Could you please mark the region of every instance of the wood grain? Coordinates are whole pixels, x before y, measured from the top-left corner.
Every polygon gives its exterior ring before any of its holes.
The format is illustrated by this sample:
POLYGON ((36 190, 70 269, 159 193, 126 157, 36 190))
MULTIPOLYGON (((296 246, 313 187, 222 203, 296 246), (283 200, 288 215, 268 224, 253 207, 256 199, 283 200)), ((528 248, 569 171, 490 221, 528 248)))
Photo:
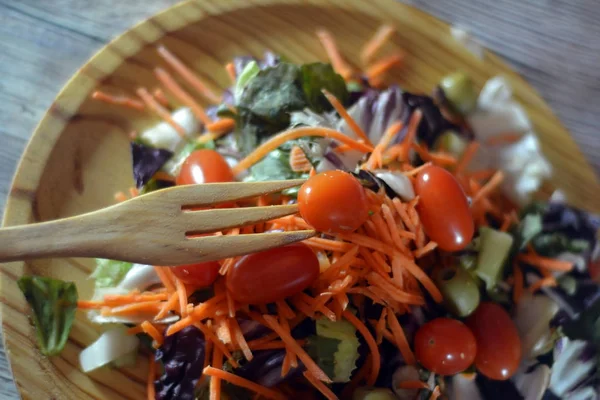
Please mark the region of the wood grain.
MULTIPOLYGON (((412 3, 445 19, 459 22, 472 29, 483 42, 505 58, 538 89, 572 132, 597 171, 600 167, 600 152, 597 128, 600 119, 595 109, 600 99, 600 71, 597 67, 600 60, 598 10, 595 0, 572 2, 566 0, 549 2, 508 0, 471 2, 466 0, 424 1, 412 3)), ((18 1, 0 0, 0 48, 3 59, 0 65, 4 78, 0 84, 0 141, 0 196, 4 199, 18 158, 33 128, 64 82, 102 45, 135 22, 175 2, 168 0, 150 0, 140 7, 134 2, 103 0, 89 3, 70 0, 47 2, 36 0, 18 1)), ((87 131, 81 119, 73 121, 79 98, 64 97, 52 109, 45 134, 38 137, 39 146, 31 146, 25 156, 28 164, 40 167, 49 158, 48 168, 58 174, 39 177, 25 176, 23 185, 13 192, 11 201, 18 210, 8 222, 50 219, 96 209, 110 202, 114 188, 128 187, 126 139, 119 122, 131 115, 122 115, 112 119, 98 118, 98 109, 85 106, 81 108, 88 119, 95 119, 96 128, 87 131), (81 193, 66 199, 60 191, 73 192, 73 180, 60 178, 79 175, 82 182, 113 182, 99 193, 86 184, 81 193), (52 128, 63 126, 65 118, 71 120, 56 145, 60 150, 50 151, 49 145, 53 143, 52 128), (81 172, 77 162, 65 163, 60 154, 79 154, 73 161, 85 159, 91 167, 81 172), (109 155, 120 161, 99 170, 109 155), (42 184, 37 189, 34 183, 41 178, 42 184), (87 136, 80 140, 83 130, 87 136)), ((270 27, 249 19, 247 26, 232 26, 246 15, 237 13, 213 20, 208 29, 189 29, 166 41, 168 47, 179 46, 190 51, 190 57, 203 57, 204 63, 192 62, 207 77, 215 67, 234 54, 246 51, 258 52, 266 45, 298 59, 324 59, 311 34, 302 30, 317 23, 325 25, 339 17, 346 24, 361 25, 351 30, 336 26, 335 33, 345 35, 344 48, 348 49, 378 20, 347 12, 333 15, 321 13, 297 29, 296 8, 284 7, 276 10, 279 18, 264 10, 254 16, 267 17, 270 27), (199 40, 216 40, 215 49, 208 45, 196 50, 191 43, 199 40), (289 28, 290 46, 282 46, 278 33, 289 28), (246 37, 253 30, 261 30, 256 41, 246 37), (231 33, 245 37, 238 45, 231 33)), ((26 387, 24 398, 49 398, 49 392, 60 398, 136 398, 144 379, 139 369, 95 376, 92 381, 76 372, 77 353, 96 331, 79 318, 66 353, 52 361, 40 359, 35 350, 30 330, 24 336, 18 327, 28 326, 26 311, 17 291, 13 288, 2 293, 5 326, 15 368, 25 370, 31 380, 46 382, 26 387), (63 374, 60 382, 48 387, 47 374, 63 374), (129 384, 129 393, 117 394, 114 388, 129 384), (31 369, 22 360, 39 360, 39 367, 31 369), (71 381, 82 385, 77 389, 71 381)), ((81 282, 82 297, 89 293, 90 287, 84 280, 90 269, 89 262, 74 260, 55 260, 8 266, 1 271, 2 281, 14 279, 24 270, 42 274, 59 274, 66 262, 70 263, 71 278, 81 282)), ((132 88, 131 78, 150 79, 149 65, 158 60, 147 51, 132 59, 132 72, 116 76, 112 81, 132 88)), ((77 83, 86 87, 104 72, 100 68, 88 68, 77 83)), ((158 18, 159 26, 146 24, 150 40, 161 33, 170 20, 158 18)), ((546 110, 537 116, 536 125, 553 130, 557 120, 543 118, 546 110)), ((0 384, 0 398, 15 399, 16 395, 10 384, 0 384)), ((395 10, 383 17, 405 22, 413 30, 413 23, 395 10)), ((140 39, 130 35, 123 51, 128 52, 140 39)), ((529 106, 542 106, 536 97, 523 96, 529 106)), ((563 180, 578 173, 577 169, 561 171, 563 180)), ((189 11, 178 18, 193 18, 199 11, 189 11)), ((425 80, 415 77, 414 86, 427 85, 425 80)), ((462 55, 449 64, 460 65, 466 57, 462 55)), ((0 376, 7 377, 6 369, 0 362, 0 376)), ((225 74, 216 77, 216 84, 225 82, 225 74)), ((383 11, 376 7, 363 12, 375 13, 383 11)), ((423 69, 440 74, 432 65, 423 69)), ((496 61, 489 72, 502 67, 496 61)), ((206 9, 211 12, 219 8, 214 4, 206 9)))

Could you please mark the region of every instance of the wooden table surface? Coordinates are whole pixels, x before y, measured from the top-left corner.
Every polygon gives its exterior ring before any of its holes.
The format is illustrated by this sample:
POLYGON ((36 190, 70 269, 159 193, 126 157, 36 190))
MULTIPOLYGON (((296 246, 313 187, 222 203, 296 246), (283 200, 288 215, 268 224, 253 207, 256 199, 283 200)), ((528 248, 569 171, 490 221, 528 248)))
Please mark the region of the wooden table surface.
MULTIPOLYGON (((457 23, 469 29, 487 46, 502 56, 539 91, 571 132, 596 171, 600 171, 600 68, 600 23, 600 8, 596 0, 480 0, 476 2, 469 0, 409 0, 408 2, 445 20, 457 23)), ((111 39, 135 23, 177 2, 176 0, 145 0, 141 8, 137 2, 118 0, 96 0, 92 2, 76 0, 0 0, 0 69, 2 76, 0 83, 0 212, 4 209, 5 199, 16 165, 33 129, 67 79, 91 56, 111 39)), ((0 398, 9 400, 18 398, 2 349, 0 344, 0 398)))

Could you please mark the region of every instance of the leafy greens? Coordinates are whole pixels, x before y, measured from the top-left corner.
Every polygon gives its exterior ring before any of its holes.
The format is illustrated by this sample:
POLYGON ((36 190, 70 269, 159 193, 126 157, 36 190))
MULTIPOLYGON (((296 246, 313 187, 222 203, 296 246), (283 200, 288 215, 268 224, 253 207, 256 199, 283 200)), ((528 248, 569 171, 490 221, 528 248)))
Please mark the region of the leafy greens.
POLYGON ((96 259, 96 268, 90 277, 95 279, 95 286, 98 288, 115 287, 122 281, 133 266, 133 263, 106 259, 96 259))
POLYGON ((31 276, 23 276, 18 281, 18 285, 33 310, 32 318, 35 325, 38 345, 43 355, 50 356, 55 356, 63 350, 69 335, 77 308, 78 294, 74 283, 45 277, 31 276))

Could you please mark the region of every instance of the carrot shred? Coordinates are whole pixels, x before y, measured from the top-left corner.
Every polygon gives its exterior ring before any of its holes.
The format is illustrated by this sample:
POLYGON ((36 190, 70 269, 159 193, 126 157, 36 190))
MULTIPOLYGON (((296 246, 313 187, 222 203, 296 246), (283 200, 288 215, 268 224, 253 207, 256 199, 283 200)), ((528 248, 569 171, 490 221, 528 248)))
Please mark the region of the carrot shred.
POLYGON ((466 148, 456 166, 454 171, 455 175, 460 175, 465 171, 472 160, 475 154, 479 148, 479 142, 471 141, 466 148))
POLYGON ((382 343, 383 337, 383 330, 385 329, 386 325, 386 321, 388 310, 387 308, 384 308, 381 313, 379 320, 377 321, 375 326, 376 338, 376 342, 378 345, 382 343))
POLYGON ((491 192, 498 188, 504 179, 504 175, 502 171, 497 171, 487 183, 481 187, 481 188, 476 194, 473 199, 473 204, 474 204, 488 196, 491 192))
POLYGON ((176 291, 175 284, 171 279, 169 273, 168 275, 165 269, 170 267, 154 266, 154 269, 161 282, 163 285, 167 290, 167 292, 171 293, 176 291))
POLYGON ((153 97, 163 106, 166 108, 170 108, 170 103, 164 92, 159 88, 155 88, 153 92, 152 93, 153 97))
POLYGON ((182 78, 187 81, 189 85, 211 102, 215 104, 220 103, 221 98, 212 91, 178 58, 165 47, 160 45, 157 49, 159 54, 182 78))
POLYGON ((367 279, 371 285, 377 286, 385 291, 393 298, 397 301, 403 303, 417 305, 421 305, 425 304, 424 298, 420 296, 409 293, 398 288, 394 282, 388 279, 383 278, 379 273, 371 272, 367 275, 367 279))
POLYGON ((338 398, 331 390, 331 389, 324 384, 319 380, 314 377, 310 372, 304 370, 303 374, 306 379, 327 399, 330 400, 338 400, 338 398))
POLYGON ((334 70, 342 76, 346 80, 350 79, 353 74, 353 70, 344 59, 341 55, 338 49, 334 39, 332 35, 328 31, 324 29, 319 29, 316 33, 330 60, 334 70))
POLYGON ((514 280, 513 297, 513 301, 517 304, 519 303, 522 297, 524 281, 523 273, 519 265, 515 262, 513 265, 514 280))
POLYGON ((395 27, 389 24, 385 24, 380 27, 373 36, 363 47, 360 54, 360 57, 363 64, 368 64, 372 59, 380 50, 383 46, 391 37, 396 31, 395 27))
POLYGON ((398 388, 411 390, 412 389, 429 389, 429 387, 425 382, 417 380, 413 380, 411 381, 405 381, 401 382, 398 384, 398 388))
POLYGON ((415 365, 416 361, 415 357, 408 343, 407 339, 401 326, 396 316, 392 310, 389 310, 387 316, 388 324, 390 327, 395 339, 397 347, 398 347, 406 363, 410 365, 415 365))
POLYGON ((363 336, 370 350, 370 354, 372 358, 372 366, 367 382, 368 386, 373 386, 379 374, 380 365, 381 361, 379 350, 376 342, 372 335, 364 323, 353 314, 347 310, 343 312, 343 317, 351 323, 363 336))
POLYGON ((153 346, 154 348, 158 348, 163 344, 164 340, 163 336, 158 330, 155 326, 148 321, 143 321, 140 326, 144 332, 145 333, 152 337, 153 341, 153 346))
POLYGON ((425 288, 436 302, 439 303, 443 300, 443 296, 437 287, 433 282, 429 276, 417 265, 414 262, 400 253, 398 251, 392 261, 392 264, 397 263, 400 268, 406 268, 425 288))
POLYGON ((415 258, 420 258, 424 256, 432 251, 437 248, 438 244, 433 241, 431 241, 421 248, 414 251, 413 253, 415 258))
POLYGON ((406 135, 402 143, 401 153, 400 151, 398 158, 403 161, 407 161, 408 159, 410 149, 413 142, 416 136, 416 132, 422 118, 422 112, 418 109, 412 113, 410 118, 408 126, 406 135))
POLYGON ((231 118, 222 118, 206 125, 206 129, 210 132, 218 135, 213 136, 213 140, 216 139, 222 135, 231 131, 235 128, 235 120, 231 118))
POLYGON ((534 254, 528 253, 530 254, 521 254, 518 256, 518 260, 542 269, 545 269, 553 271, 560 271, 567 272, 573 269, 573 263, 568 261, 563 261, 555 259, 544 257, 534 254))
POLYGON ((231 353, 228 349, 226 345, 219 339, 211 328, 200 322, 192 323, 197 328, 202 331, 208 341, 213 341, 214 351, 218 351, 222 353, 228 360, 233 367, 238 368, 239 364, 233 357, 231 353))
POLYGON ((161 302, 155 301, 151 301, 147 302, 141 302, 129 304, 112 308, 108 307, 104 307, 101 312, 101 315, 105 316, 112 315, 127 315, 138 314, 141 312, 156 313, 160 310, 161 306, 161 302))
POLYGON ((116 201, 120 203, 128 200, 128 197, 122 192, 117 192, 116 194, 115 192, 114 198, 116 201))
POLYGON ((155 400, 156 396, 154 382, 156 378, 156 365, 155 358, 154 354, 150 354, 148 364, 149 365, 148 372, 147 383, 146 387, 147 397, 148 400, 155 400))
POLYGON ((346 252, 353 248, 352 244, 334 240, 322 238, 314 237, 305 240, 302 242, 310 247, 322 250, 338 251, 342 252, 346 252))
MULTIPOLYGON (((221 396, 221 380, 218 376, 210 375, 209 394, 209 400, 220 400, 221 396)), ((213 355, 212 362, 213 367, 206 367, 209 368, 213 368, 219 371, 222 367, 223 361, 223 353, 219 349, 215 347, 213 351, 213 355)))
POLYGON ((528 291, 531 293, 535 293, 543 287, 547 286, 548 287, 553 287, 557 286, 557 282, 555 278, 552 276, 548 276, 538 280, 532 284, 528 287, 528 291))
POLYGON ((183 138, 187 137, 187 133, 185 129, 178 123, 174 120, 169 111, 156 101, 152 95, 148 92, 146 88, 138 88, 136 92, 149 109, 153 111, 157 115, 165 121, 177 132, 179 136, 183 138))
POLYGON ((439 386, 440 385, 436 385, 436 386, 432 392, 432 393, 429 398, 429 400, 436 400, 440 397, 441 393, 439 386))
POLYGON ((401 52, 397 52, 397 53, 383 58, 372 65, 366 70, 365 74, 368 80, 370 81, 378 79, 383 74, 393 67, 401 64, 404 59, 405 55, 401 52))
POLYGON ((225 65, 225 68, 230 79, 232 83, 235 83, 237 78, 234 64, 231 62, 230 62, 225 65))
POLYGON ((178 292, 173 292, 167 301, 167 302, 163 303, 162 307, 156 315, 154 320, 159 320, 167 316, 168 312, 172 310, 176 307, 177 307, 180 297, 178 292))
POLYGON ((230 327, 232 331, 235 342, 239 347, 243 353, 247 361, 253 360, 253 355, 251 350, 248 344, 238 323, 236 318, 230 318, 229 321, 230 327))
POLYGON ((303 349, 297 343, 288 332, 287 333, 272 315, 263 315, 263 317, 271 329, 276 332, 289 347, 290 351, 295 352, 299 359, 303 362, 309 372, 318 379, 331 384, 331 380, 303 349))
POLYGON ((374 147, 367 135, 364 131, 348 113, 346 109, 336 97, 325 89, 323 89, 323 93, 329 102, 342 118, 350 128, 354 132, 358 138, 368 145, 374 147))
POLYGON ((179 101, 189 108, 197 119, 206 125, 212 122, 210 118, 206 113, 203 107, 198 102, 194 100, 192 96, 183 89, 167 71, 159 67, 154 70, 155 75, 170 93, 179 101))
POLYGON ((98 90, 93 93, 91 97, 96 100, 102 101, 106 103, 125 106, 139 111, 144 111, 145 107, 144 103, 130 97, 122 95, 112 95, 98 90))
POLYGON ((301 127, 299 128, 291 129, 278 134, 272 137, 264 143, 259 146, 245 158, 238 163, 233 169, 234 175, 236 175, 252 166, 254 164, 259 161, 269 153, 288 141, 304 137, 315 136, 331 138, 351 146, 355 149, 364 153, 368 153, 372 151, 372 147, 352 139, 342 133, 332 129, 316 127, 301 127))
POLYGON ((204 368, 203 374, 211 377, 226 381, 237 386, 243 387, 269 399, 280 400, 284 400, 287 398, 280 393, 272 389, 270 389, 234 374, 228 372, 211 366, 204 368))

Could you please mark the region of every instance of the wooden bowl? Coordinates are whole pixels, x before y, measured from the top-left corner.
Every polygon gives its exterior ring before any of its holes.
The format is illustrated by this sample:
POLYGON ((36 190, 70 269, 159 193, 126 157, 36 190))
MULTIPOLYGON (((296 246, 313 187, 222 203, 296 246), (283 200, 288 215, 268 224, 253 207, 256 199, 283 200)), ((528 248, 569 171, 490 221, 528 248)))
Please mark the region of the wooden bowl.
MULTIPOLYGON (((600 206, 596 197, 600 191, 598 180, 567 132, 536 92, 496 56, 487 52, 483 60, 477 59, 452 39, 448 25, 420 11, 392 0, 363 1, 359 0, 266 0, 251 2, 244 0, 200 0, 181 3, 136 26, 109 44, 80 69, 60 93, 37 128, 22 158, 7 203, 4 224, 9 226, 61 218, 97 209, 113 203, 113 194, 132 185, 128 133, 155 124, 157 120, 141 113, 91 100, 89 95, 97 87, 111 91, 122 89, 132 93, 140 85, 153 88, 157 85, 151 69, 162 63, 155 50, 156 44, 163 44, 185 60, 213 88, 225 88, 230 83, 223 67, 233 56, 245 54, 260 55, 267 48, 295 62, 324 61, 326 57, 314 34, 317 27, 327 27, 335 36, 343 53, 356 62, 357 50, 382 22, 393 22, 399 29, 390 46, 407 52, 406 64, 393 78, 409 90, 429 92, 445 74, 460 69, 468 72, 480 87, 489 77, 502 73, 514 87, 517 99, 526 107, 540 137, 545 153, 555 166, 553 184, 565 191, 571 204, 598 211, 600 206)), ((74 259, 54 259, 1 265, 0 286, 2 321, 5 344, 17 385, 24 399, 145 399, 146 363, 142 356, 137 367, 100 371, 86 376, 78 367, 78 353, 97 337, 97 329, 79 312, 68 343, 61 355, 48 360, 37 351, 34 329, 28 317, 29 309, 16 284, 16 279, 23 274, 43 275, 77 282, 81 299, 91 296, 92 284, 87 278, 93 267, 92 260, 74 259)))

